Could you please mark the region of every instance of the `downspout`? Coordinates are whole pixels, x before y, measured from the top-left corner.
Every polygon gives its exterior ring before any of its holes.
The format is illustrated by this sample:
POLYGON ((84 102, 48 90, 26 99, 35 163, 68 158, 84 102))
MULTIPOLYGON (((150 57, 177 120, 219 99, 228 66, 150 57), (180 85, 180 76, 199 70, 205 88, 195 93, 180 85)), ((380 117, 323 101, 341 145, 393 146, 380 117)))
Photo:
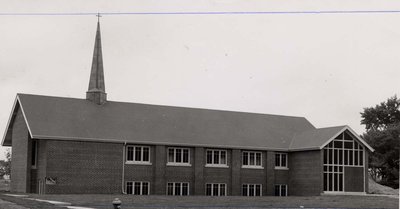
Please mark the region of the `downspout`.
POLYGON ((125 189, 124 179, 125 173, 125 160, 126 144, 127 144, 125 140, 123 147, 122 165, 122 180, 121 182, 122 186, 121 190, 122 188, 122 194, 126 194, 125 189))

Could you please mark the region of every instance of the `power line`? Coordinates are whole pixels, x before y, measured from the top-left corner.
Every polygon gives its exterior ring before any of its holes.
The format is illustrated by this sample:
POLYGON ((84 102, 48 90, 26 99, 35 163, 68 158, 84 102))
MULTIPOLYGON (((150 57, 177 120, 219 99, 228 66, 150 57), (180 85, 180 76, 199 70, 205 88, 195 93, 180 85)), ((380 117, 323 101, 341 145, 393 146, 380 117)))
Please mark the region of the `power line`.
POLYGON ((377 13, 375 14, 384 13, 400 13, 400 10, 324 10, 318 11, 311 10, 309 11, 207 11, 203 12, 199 11, 185 12, 63 12, 59 13, 51 12, 33 12, 24 13, 26 12, 16 13, 0 13, 0 16, 87 16, 96 15, 100 14, 105 16, 126 15, 259 15, 272 15, 295 14, 366 14, 377 13))

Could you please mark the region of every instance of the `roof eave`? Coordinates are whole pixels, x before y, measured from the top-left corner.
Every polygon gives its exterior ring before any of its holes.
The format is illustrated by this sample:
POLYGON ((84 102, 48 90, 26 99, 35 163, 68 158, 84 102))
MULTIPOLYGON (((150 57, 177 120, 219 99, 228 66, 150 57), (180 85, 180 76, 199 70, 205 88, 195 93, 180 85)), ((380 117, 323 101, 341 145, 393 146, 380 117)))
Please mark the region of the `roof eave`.
MULTIPOLYGON (((37 139, 55 140, 76 141, 98 142, 111 143, 118 143, 125 144, 123 143, 134 144, 142 144, 153 145, 176 146, 185 146, 196 147, 215 148, 238 149, 259 150, 263 150, 283 152, 289 152, 290 150, 286 148, 280 148, 262 147, 246 146, 224 145, 201 144, 189 143, 178 143, 168 142, 146 141, 127 141, 123 139, 109 139, 93 138, 75 137, 55 136, 37 135, 33 135, 32 138, 37 139)), ((319 148, 314 148, 317 149, 319 148)))
POLYGON ((21 110, 29 133, 32 139, 32 134, 31 129, 30 127, 24 111, 18 94, 17 94, 13 105, 12 110, 7 123, 5 132, 4 133, 1 143, 2 146, 12 146, 12 138, 10 138, 10 143, 7 143, 7 139, 8 133, 9 132, 11 123, 15 114, 16 109, 17 105, 18 104, 21 110))

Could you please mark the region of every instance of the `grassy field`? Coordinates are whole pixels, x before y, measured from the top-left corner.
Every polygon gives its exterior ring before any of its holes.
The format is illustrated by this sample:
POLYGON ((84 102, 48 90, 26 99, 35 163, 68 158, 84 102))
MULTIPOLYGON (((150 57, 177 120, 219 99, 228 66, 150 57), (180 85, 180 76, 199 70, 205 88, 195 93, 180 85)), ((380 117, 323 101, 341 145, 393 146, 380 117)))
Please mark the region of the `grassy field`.
MULTIPOLYGON (((122 201, 123 209, 137 208, 208 208, 206 209, 219 208, 231 209, 240 208, 299 208, 302 206, 305 208, 399 208, 398 190, 395 190, 370 183, 370 189, 373 188, 376 193, 382 193, 397 194, 397 196, 366 196, 320 196, 300 197, 296 196, 282 197, 265 196, 263 197, 234 197, 230 196, 224 197, 215 197, 193 196, 184 197, 164 196, 142 196, 122 195, 118 194, 114 195, 45 195, 29 194, 30 198, 50 200, 73 203, 71 205, 89 207, 99 209, 105 209, 112 208, 111 203, 114 198, 118 198, 122 201)), ((44 209, 60 209, 60 207, 45 203, 21 198, 6 196, 5 195, 9 189, 9 180, 0 180, 0 191, 4 191, 0 194, 0 199, 16 203, 25 207, 33 209, 39 208, 44 209)))
POLYGON ((123 209, 152 208, 224 208, 228 209, 241 208, 299 208, 302 206, 305 208, 398 208, 399 200, 398 198, 383 196, 322 196, 300 197, 296 196, 284 197, 234 197, 230 196, 224 197, 186 196, 187 197, 165 196, 143 196, 121 195, 30 195, 30 197, 41 199, 52 200, 72 203, 73 205, 104 209, 111 207, 111 203, 114 198, 118 198, 122 201, 123 209))

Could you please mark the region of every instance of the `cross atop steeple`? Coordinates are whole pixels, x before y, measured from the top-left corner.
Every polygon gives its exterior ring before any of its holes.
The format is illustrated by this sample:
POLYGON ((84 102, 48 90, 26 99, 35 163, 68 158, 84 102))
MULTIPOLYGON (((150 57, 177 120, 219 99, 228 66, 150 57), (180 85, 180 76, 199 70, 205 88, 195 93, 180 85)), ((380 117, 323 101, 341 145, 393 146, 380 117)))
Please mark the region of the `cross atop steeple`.
POLYGON ((90 78, 88 90, 86 93, 86 99, 100 105, 100 104, 104 104, 106 101, 106 97, 104 79, 103 65, 102 52, 101 40, 100 29, 100 25, 99 20, 100 14, 98 14, 98 19, 96 35, 95 42, 92 64, 90 78))
POLYGON ((98 14, 96 15, 98 18, 98 24, 100 21, 100 17, 102 17, 100 13, 96 13, 98 14))

